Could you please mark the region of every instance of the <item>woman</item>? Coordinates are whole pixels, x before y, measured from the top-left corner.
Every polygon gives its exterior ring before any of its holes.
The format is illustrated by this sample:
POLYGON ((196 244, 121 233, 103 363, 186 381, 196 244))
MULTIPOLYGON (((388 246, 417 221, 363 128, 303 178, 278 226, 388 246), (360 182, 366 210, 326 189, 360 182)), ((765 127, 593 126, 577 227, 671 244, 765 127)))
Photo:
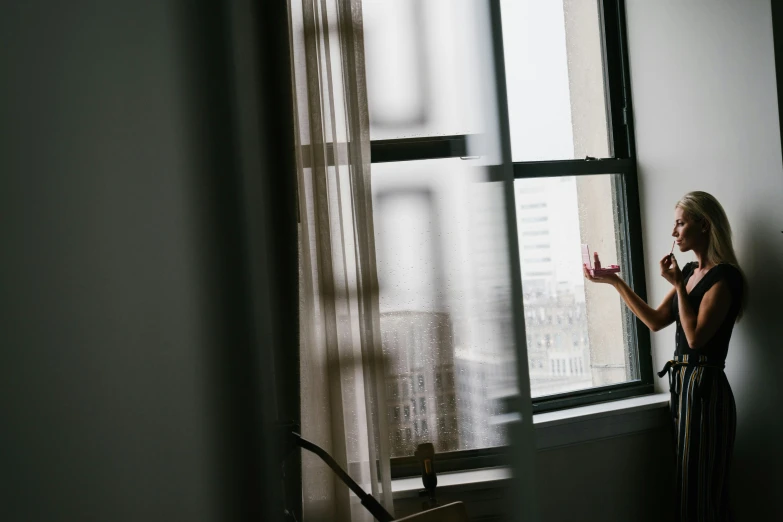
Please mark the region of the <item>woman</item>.
POLYGON ((649 306, 616 274, 594 277, 585 269, 585 275, 590 281, 612 285, 635 315, 654 332, 676 322, 674 359, 666 364, 659 376, 669 373, 672 412, 677 443, 676 505, 677 521, 717 521, 729 519, 727 490, 729 469, 736 428, 736 413, 734 397, 723 370, 734 324, 742 315, 745 285, 732 245, 730 224, 722 207, 714 197, 704 192, 692 192, 685 195, 675 206, 675 222, 672 234, 681 252, 693 251, 698 262, 686 264, 681 271, 673 254, 665 255, 659 262, 661 275, 673 286, 657 310, 649 306))

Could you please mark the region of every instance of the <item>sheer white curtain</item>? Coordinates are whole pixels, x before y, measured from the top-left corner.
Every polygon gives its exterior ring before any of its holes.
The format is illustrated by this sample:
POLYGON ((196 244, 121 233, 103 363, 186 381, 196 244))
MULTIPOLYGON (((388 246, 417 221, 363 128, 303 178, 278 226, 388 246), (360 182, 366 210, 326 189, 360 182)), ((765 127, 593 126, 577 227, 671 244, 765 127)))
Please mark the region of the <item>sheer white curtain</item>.
MULTIPOLYGON (((361 0, 290 0, 293 81, 295 85, 300 234, 300 288, 302 436, 323 447, 369 492, 392 513, 388 441, 384 409, 378 406, 385 403, 370 176, 369 122, 366 89, 361 0)), ((318 458, 306 453, 303 457, 303 499, 305 520, 372 520, 355 497, 318 458)))

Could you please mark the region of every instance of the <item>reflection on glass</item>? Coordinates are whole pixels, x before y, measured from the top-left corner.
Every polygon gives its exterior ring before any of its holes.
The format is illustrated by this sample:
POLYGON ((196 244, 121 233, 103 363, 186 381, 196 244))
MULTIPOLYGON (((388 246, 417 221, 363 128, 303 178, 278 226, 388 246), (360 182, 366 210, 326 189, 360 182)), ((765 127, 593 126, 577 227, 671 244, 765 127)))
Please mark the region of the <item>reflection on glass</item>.
POLYGON ((513 161, 529 161, 583 158, 589 156, 600 158, 610 156, 598 0, 501 0, 507 91, 513 161))
POLYGON ((371 140, 427 136, 465 134, 482 132, 481 97, 481 85, 488 78, 481 78, 482 67, 478 62, 481 48, 476 25, 476 12, 479 5, 472 0, 362 0, 371 140))
POLYGON ((615 291, 604 285, 584 285, 580 244, 587 243, 592 251, 599 252, 603 264, 622 263, 617 238, 623 228, 619 225, 614 185, 619 181, 617 174, 591 176, 523 179, 515 180, 515 188, 528 356, 532 397, 538 397, 598 386, 621 383, 638 378, 635 352, 629 343, 630 333, 625 323, 627 314, 615 291))
POLYGON ((380 296, 381 330, 387 383, 404 390, 399 396, 387 395, 392 456, 412 455, 417 443, 432 442, 438 452, 499 446, 505 443, 504 429, 492 421, 499 412, 497 398, 513 392, 516 382, 508 270, 505 215, 501 184, 483 181, 483 170, 457 158, 372 165, 373 208, 380 296), (401 419, 392 413, 400 406, 404 411, 401 419))

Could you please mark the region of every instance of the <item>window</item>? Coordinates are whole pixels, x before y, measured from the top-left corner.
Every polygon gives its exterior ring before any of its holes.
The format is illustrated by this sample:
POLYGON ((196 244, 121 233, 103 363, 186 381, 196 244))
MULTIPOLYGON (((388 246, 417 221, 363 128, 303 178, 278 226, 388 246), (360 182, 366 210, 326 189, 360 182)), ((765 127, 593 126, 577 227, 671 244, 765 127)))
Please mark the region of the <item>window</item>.
MULTIPOLYGON (((494 398, 515 385, 515 354, 506 341, 513 330, 511 319, 493 306, 511 295, 501 278, 507 273, 506 222, 496 217, 497 185, 475 182, 476 163, 470 153, 487 130, 482 114, 487 108, 480 71, 491 75, 474 49, 482 47, 469 23, 477 3, 467 0, 364 0, 363 9, 371 142, 373 209, 380 294, 380 324, 388 380, 401 383, 387 399, 402 409, 405 422, 417 418, 402 440, 392 441, 392 475, 401 476, 417 468, 408 460, 421 437, 428 436, 439 452, 454 450, 453 466, 492 465, 491 458, 505 443, 505 433, 491 418, 504 409, 494 398), (459 460, 460 451, 480 451, 487 458, 459 460)), ((638 193, 623 0, 500 0, 506 83, 508 135, 515 179, 514 190, 519 270, 522 284, 528 363, 534 411, 541 412, 652 392, 649 337, 611 291, 585 283, 581 270, 581 243, 600 254, 603 264, 619 263, 624 279, 644 298, 638 193)))
POLYGON ((392 398, 396 399, 398 396, 398 386, 396 380, 395 381, 388 383, 388 388, 387 392, 392 398))
POLYGON ((549 257, 542 257, 540 258, 528 258, 524 259, 524 263, 551 263, 553 258, 549 257))

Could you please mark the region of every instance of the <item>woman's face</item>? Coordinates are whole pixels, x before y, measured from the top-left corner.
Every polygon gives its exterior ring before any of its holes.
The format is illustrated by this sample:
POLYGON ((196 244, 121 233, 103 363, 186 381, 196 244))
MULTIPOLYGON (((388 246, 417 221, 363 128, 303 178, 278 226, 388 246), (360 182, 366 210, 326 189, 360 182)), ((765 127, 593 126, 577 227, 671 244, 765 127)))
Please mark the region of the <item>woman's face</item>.
POLYGON ((679 206, 675 210, 675 222, 672 234, 681 252, 685 252, 702 246, 707 239, 706 231, 703 230, 703 223, 695 221, 685 212, 679 206))

